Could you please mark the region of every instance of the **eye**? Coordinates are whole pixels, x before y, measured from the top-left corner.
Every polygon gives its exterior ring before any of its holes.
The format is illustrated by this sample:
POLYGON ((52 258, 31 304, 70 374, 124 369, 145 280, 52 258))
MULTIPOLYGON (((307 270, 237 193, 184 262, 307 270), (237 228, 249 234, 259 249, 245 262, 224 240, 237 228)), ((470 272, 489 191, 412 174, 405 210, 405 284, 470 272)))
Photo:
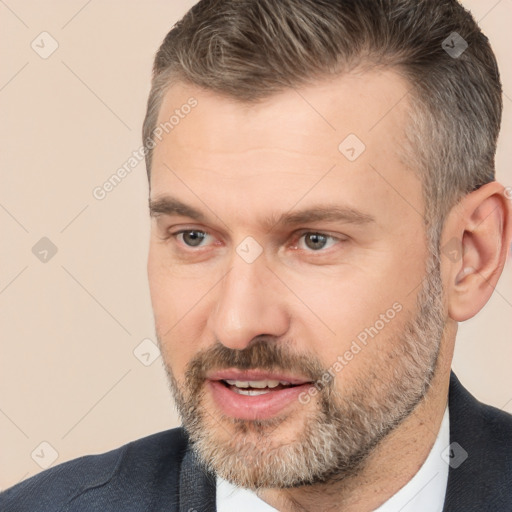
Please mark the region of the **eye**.
POLYGON ((197 247, 201 246, 202 242, 210 235, 204 231, 196 230, 183 230, 172 234, 175 238, 180 240, 185 245, 189 247, 197 247))
MULTIPOLYGON (((338 239, 332 236, 321 233, 315 232, 308 232, 302 234, 299 239, 304 241, 306 248, 317 252, 323 249, 329 248, 336 243, 338 239), (331 240, 331 244, 327 243, 331 240)), ((301 249, 305 249, 301 245, 300 243, 296 246, 301 249)))

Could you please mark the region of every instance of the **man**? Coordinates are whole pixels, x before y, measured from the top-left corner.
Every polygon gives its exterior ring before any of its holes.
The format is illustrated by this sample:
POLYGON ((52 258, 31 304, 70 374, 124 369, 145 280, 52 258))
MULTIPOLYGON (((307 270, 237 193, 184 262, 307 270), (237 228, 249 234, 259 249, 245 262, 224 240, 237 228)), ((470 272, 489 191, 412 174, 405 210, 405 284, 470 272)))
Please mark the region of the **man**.
POLYGON ((0 494, 0 510, 125 511, 387 511, 512 511, 512 416, 475 401, 450 371, 458 323, 476 315, 489 299, 504 267, 512 235, 512 217, 508 191, 494 179, 494 156, 501 118, 501 85, 493 52, 469 13, 454 0, 201 0, 168 34, 157 55, 144 129, 152 221, 148 271, 158 340, 183 427, 141 439, 106 454, 76 459, 48 470, 0 494))

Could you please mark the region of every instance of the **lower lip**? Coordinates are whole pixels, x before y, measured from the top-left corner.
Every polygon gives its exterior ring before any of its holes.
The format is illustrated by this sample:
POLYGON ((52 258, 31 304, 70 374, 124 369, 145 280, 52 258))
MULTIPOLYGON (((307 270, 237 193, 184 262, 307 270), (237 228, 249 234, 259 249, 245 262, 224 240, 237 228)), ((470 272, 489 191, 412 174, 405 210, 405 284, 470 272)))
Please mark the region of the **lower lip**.
POLYGON ((298 401, 300 394, 308 391, 312 384, 308 383, 300 385, 269 392, 265 394, 251 396, 237 393, 219 381, 208 380, 207 384, 212 393, 214 401, 226 415, 245 420, 259 420, 271 418, 280 412, 287 406, 294 402, 298 401))

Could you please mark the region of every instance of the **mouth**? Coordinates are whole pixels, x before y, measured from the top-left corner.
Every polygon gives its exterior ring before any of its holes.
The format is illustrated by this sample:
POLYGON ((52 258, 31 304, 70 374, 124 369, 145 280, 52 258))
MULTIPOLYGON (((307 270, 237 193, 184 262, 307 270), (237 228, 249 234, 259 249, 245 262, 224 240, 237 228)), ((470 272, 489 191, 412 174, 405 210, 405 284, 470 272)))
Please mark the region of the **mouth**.
POLYGON ((271 418, 293 404, 301 405, 298 399, 301 393, 306 393, 313 383, 310 379, 293 376, 257 371, 244 371, 233 370, 214 373, 208 376, 207 385, 212 395, 214 404, 226 415, 236 418, 250 420, 259 420, 271 418))
POLYGON ((292 384, 286 381, 272 380, 247 381, 231 380, 227 379, 219 381, 222 383, 232 391, 239 394, 247 396, 257 396, 297 386, 299 384, 292 384))

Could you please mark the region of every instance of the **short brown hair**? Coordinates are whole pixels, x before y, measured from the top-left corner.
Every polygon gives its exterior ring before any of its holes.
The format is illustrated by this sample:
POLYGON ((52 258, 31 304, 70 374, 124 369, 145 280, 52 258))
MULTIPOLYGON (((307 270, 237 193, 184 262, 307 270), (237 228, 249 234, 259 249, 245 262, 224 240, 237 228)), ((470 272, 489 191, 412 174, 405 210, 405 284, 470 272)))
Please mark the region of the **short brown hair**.
POLYGON ((152 84, 143 130, 148 178, 151 170, 152 133, 155 128, 163 97, 171 84, 181 80, 245 102, 256 102, 285 89, 314 83, 325 77, 343 73, 360 66, 377 66, 394 69, 410 82, 410 122, 406 131, 410 149, 404 157, 411 167, 421 174, 426 207, 425 218, 429 234, 435 229, 437 241, 446 214, 460 198, 495 178, 494 160, 502 113, 502 89, 496 60, 488 40, 482 33, 472 15, 455 0, 200 0, 168 33, 155 58, 152 84), (447 51, 454 43, 454 32, 458 41, 468 45, 463 54, 454 56, 447 51))

